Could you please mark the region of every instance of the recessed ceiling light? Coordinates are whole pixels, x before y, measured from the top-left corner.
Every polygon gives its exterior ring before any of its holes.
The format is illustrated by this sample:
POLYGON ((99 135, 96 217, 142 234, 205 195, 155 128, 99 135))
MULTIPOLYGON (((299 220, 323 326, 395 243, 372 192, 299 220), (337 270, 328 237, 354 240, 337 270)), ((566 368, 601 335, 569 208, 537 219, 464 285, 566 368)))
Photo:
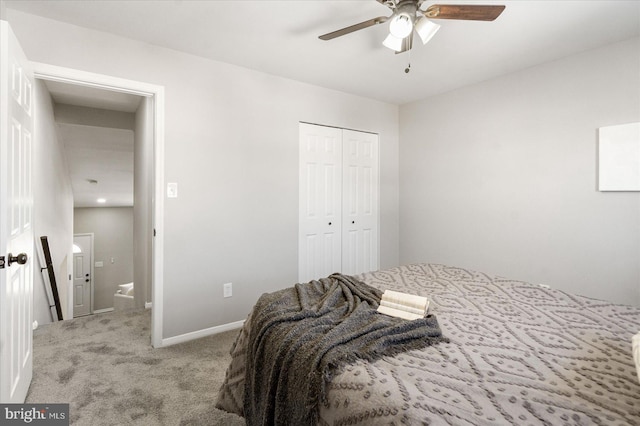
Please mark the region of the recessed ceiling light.
POLYGON ((100 198, 96 200, 98 201, 96 202, 103 204, 101 203, 106 203, 106 199, 102 198, 100 198))

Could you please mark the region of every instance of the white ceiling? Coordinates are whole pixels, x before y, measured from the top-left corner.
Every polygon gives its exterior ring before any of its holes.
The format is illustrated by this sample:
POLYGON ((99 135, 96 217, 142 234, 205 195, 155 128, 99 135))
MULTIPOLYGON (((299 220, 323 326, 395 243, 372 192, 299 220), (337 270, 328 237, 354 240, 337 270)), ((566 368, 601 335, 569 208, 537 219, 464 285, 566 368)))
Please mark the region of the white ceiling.
MULTIPOLYGON (((134 181, 134 131, 124 129, 57 122, 57 136, 63 145, 74 198, 74 207, 111 207, 132 206, 134 201, 133 189, 134 181), (106 199, 105 203, 97 203, 98 198, 106 199)), ((53 81, 44 81, 55 104, 63 104, 96 109, 134 113, 140 104, 141 97, 129 94, 53 81)))
POLYGON ((74 85, 66 83, 48 80, 45 83, 55 103, 108 110, 127 112, 133 113, 137 110, 142 97, 126 93, 106 90, 87 86, 74 85))
POLYGON ((378 16, 389 16, 390 10, 375 0, 263 1, 188 1, 47 0, 43 1, 6 1, 7 8, 20 10, 81 26, 87 27, 304 82, 397 104, 401 104, 553 60, 572 54, 640 35, 640 0, 577 1, 465 0, 425 2, 425 7, 434 4, 504 4, 507 8, 495 22, 456 21, 437 20, 443 27, 426 46, 416 43, 411 53, 397 55, 380 45, 388 30, 385 23, 329 41, 318 40, 319 35, 378 16), (411 73, 403 72, 410 60, 411 73))
POLYGON ((134 134, 131 130, 58 123, 58 137, 63 143, 71 181, 74 199, 74 207, 106 207, 133 206, 134 148, 134 134), (97 203, 98 197, 107 200, 104 204, 97 203))

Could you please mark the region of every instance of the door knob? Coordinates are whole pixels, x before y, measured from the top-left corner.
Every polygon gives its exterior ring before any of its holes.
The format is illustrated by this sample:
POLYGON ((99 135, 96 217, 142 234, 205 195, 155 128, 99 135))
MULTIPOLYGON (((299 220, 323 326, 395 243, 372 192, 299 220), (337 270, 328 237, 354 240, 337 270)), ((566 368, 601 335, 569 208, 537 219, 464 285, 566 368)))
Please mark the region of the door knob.
POLYGON ((21 265, 23 265, 27 263, 28 257, 26 253, 21 253, 15 256, 10 253, 8 255, 8 266, 11 266, 12 263, 17 263, 21 265))
POLYGON ((87 277, 87 279, 85 279, 85 282, 89 282, 90 281, 87 277))

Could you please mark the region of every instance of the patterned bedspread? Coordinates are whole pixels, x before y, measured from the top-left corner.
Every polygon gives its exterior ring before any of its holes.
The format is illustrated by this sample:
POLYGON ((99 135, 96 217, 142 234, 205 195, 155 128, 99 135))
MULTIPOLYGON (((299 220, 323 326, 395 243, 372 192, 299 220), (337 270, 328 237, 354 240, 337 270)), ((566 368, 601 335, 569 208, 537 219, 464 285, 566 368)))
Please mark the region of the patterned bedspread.
MULTIPOLYGON (((631 337, 640 330, 640 309, 567 294, 560 291, 463 269, 431 264, 419 264, 399 267, 357 276, 363 281, 382 290, 389 289, 430 297, 429 312, 436 315, 443 333, 451 341, 370 363, 358 362, 345 367, 329 384, 327 393, 328 405, 320 407, 320 423, 328 425, 450 424, 455 425, 640 425, 640 388, 631 351, 631 337)), ((242 415, 244 364, 247 330, 243 329, 232 351, 233 357, 217 406, 242 415)))

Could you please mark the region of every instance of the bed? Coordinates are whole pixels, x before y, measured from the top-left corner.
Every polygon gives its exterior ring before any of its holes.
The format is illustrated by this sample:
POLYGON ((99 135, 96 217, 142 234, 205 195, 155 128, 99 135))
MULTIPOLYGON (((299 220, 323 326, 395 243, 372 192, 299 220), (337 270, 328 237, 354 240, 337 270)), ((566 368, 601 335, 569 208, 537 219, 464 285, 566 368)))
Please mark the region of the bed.
MULTIPOLYGON (((449 341, 369 362, 358 360, 336 371, 327 384, 324 401, 318 408, 318 423, 322 425, 432 424, 473 425, 640 425, 640 383, 631 347, 632 337, 640 331, 640 308, 616 304, 574 295, 537 285, 455 267, 433 264, 413 264, 360 275, 355 278, 381 290, 389 289, 429 297, 429 313, 436 317, 443 334, 449 341)), ((250 318, 256 312, 251 312, 232 349, 232 359, 217 401, 217 407, 242 415, 250 318)))

